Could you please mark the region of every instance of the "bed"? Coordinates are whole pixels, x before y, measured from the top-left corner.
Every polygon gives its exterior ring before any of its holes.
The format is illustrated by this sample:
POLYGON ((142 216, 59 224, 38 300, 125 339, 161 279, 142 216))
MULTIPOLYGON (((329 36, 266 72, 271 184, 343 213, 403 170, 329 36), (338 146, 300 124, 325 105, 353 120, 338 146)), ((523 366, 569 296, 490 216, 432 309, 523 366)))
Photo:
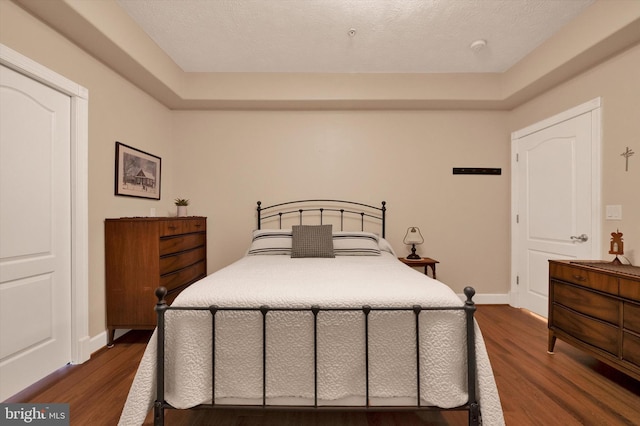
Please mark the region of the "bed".
POLYGON ((481 332, 474 319, 473 289, 467 286, 463 302, 449 287, 402 264, 385 238, 386 202, 379 207, 355 202, 334 200, 304 200, 275 204, 266 208, 257 203, 257 226, 250 239, 245 257, 191 285, 169 307, 164 300, 166 289, 157 289, 158 326, 145 351, 120 418, 120 425, 141 424, 153 406, 155 424, 164 424, 164 409, 213 408, 247 408, 303 410, 467 410, 470 424, 504 425, 501 405, 481 332))

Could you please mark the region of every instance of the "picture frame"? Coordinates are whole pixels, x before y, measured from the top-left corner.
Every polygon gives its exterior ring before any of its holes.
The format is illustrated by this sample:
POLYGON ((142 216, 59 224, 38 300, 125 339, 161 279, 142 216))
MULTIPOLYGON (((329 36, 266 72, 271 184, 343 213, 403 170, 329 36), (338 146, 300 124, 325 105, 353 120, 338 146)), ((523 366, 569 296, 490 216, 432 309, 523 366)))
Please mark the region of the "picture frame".
POLYGON ((120 196, 125 196, 160 200, 161 196, 161 158, 159 157, 116 141, 115 146, 115 195, 120 196))

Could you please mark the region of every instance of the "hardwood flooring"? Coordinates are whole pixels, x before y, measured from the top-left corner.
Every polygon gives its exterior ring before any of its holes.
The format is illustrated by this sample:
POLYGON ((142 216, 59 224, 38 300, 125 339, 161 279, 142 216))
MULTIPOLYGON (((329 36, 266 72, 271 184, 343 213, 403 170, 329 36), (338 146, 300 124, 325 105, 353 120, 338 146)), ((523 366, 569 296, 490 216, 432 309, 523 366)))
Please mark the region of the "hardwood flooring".
MULTIPOLYGON (((506 422, 508 426, 539 425, 612 425, 640 425, 640 382, 615 370, 561 341, 557 342, 554 356, 547 353, 547 322, 525 311, 505 306, 479 305, 476 317, 485 339, 501 399, 506 422)), ((70 403, 71 425, 116 425, 138 364, 150 332, 134 331, 117 340, 115 348, 98 350, 85 365, 67 366, 6 401, 17 402, 70 403)), ((179 411, 167 410, 166 425, 267 426, 322 426, 326 425, 373 426, 467 425, 466 413, 458 412, 432 413, 395 412, 391 413, 337 412, 269 412, 241 410, 225 410, 212 412, 208 410, 179 411)), ((149 415, 144 424, 153 424, 149 415)))

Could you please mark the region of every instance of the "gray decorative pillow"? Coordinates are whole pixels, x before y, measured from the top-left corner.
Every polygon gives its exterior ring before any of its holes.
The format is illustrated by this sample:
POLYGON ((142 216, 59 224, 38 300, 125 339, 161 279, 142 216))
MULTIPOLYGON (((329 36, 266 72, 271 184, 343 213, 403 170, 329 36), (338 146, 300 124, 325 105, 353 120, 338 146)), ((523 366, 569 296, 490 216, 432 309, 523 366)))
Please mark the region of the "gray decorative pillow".
POLYGON ((334 258, 332 230, 332 225, 300 225, 292 227, 292 247, 291 258, 317 257, 324 258, 334 258))

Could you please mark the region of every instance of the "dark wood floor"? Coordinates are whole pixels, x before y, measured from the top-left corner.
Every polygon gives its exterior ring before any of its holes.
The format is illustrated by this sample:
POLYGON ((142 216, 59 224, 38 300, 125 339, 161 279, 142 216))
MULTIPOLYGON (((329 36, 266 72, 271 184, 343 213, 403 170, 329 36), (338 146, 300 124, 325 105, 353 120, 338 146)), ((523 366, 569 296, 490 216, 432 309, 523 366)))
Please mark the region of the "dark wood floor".
MULTIPOLYGON (((524 311, 506 306, 480 305, 477 312, 477 317, 487 345, 503 407, 506 422, 508 426, 537 425, 640 425, 640 382, 622 374, 561 341, 557 342, 554 356, 547 354, 547 333, 546 322, 524 311)), ((131 332, 119 339, 114 348, 97 351, 86 364, 66 367, 10 399, 6 402, 59 402, 70 403, 71 425, 116 425, 148 336, 149 332, 131 332)), ((334 413, 237 411, 167 411, 167 425, 277 426, 296 425, 402 426, 425 425, 466 425, 466 415, 460 412, 434 413, 372 413, 352 412, 334 413)), ((145 424, 153 423, 149 415, 145 424)))

